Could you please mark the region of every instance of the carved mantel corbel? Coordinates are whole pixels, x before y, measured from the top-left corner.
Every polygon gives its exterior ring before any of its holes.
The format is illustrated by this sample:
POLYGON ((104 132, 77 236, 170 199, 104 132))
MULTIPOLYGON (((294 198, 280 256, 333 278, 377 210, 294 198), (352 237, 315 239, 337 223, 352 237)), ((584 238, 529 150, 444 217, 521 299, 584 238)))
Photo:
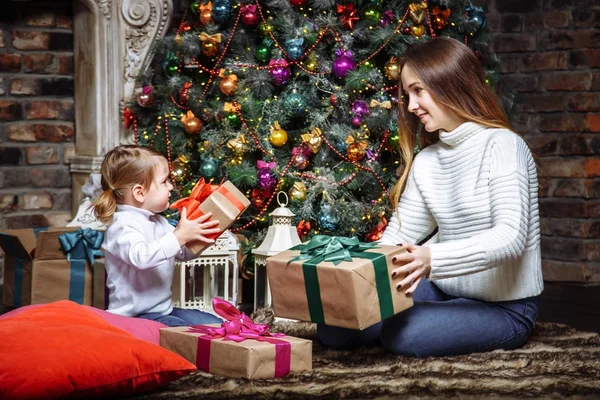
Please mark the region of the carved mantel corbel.
POLYGON ((75 143, 76 153, 71 162, 71 167, 73 198, 73 210, 77 210, 81 195, 81 187, 91 173, 99 172, 103 156, 107 151, 120 144, 132 142, 131 133, 125 130, 121 119, 125 101, 134 94, 136 76, 147 67, 151 59, 153 43, 163 37, 170 23, 173 12, 172 0, 74 0, 74 11, 75 109, 75 143))

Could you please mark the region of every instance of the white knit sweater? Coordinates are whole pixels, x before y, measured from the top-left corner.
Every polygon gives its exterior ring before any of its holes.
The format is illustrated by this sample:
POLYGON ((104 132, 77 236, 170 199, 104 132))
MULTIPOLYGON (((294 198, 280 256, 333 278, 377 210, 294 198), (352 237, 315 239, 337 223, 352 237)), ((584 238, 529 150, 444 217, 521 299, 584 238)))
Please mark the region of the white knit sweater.
POLYGON ((541 262, 538 202, 538 182, 535 162, 525 142, 517 135, 507 129, 493 129, 468 121, 451 132, 440 132, 440 141, 424 149, 415 157, 403 195, 381 239, 381 244, 418 243, 427 237, 437 226, 439 230, 437 243, 426 244, 431 250, 431 278, 440 289, 451 295, 491 301, 515 300, 538 295, 543 289, 541 262))

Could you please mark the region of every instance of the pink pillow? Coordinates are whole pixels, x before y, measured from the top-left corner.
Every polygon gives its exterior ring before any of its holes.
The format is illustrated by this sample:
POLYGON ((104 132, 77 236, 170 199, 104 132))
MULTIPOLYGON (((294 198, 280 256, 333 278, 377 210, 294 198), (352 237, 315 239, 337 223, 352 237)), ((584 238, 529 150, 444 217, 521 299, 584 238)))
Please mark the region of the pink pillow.
MULTIPOLYGON (((149 320, 138 318, 126 317, 115 314, 90 306, 82 306, 92 311, 101 317, 107 322, 116 327, 126 331, 138 338, 159 345, 160 343, 159 329, 167 327, 167 326, 161 323, 149 320)), ((14 316, 26 311, 44 305, 42 304, 36 304, 20 307, 8 312, 0 316, 0 320, 7 317, 14 316)))

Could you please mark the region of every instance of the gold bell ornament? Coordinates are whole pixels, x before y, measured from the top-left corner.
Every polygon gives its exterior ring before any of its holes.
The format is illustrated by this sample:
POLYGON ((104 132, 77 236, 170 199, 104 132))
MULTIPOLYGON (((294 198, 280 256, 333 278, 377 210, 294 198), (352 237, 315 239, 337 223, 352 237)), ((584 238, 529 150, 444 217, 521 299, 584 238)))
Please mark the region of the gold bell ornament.
POLYGON ((302 142, 314 153, 316 154, 319 150, 322 144, 322 132, 320 128, 313 128, 312 133, 308 132, 301 135, 302 142))

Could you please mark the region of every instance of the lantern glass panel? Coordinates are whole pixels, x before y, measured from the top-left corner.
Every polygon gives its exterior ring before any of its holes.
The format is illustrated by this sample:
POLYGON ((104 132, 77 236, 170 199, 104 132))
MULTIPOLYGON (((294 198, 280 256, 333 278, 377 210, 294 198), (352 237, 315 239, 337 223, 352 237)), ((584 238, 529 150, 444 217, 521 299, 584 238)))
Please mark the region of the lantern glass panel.
POLYGON ((261 308, 266 306, 270 306, 270 304, 265 304, 267 296, 267 275, 266 273, 265 258, 258 256, 255 256, 261 258, 255 262, 255 309, 261 308))

